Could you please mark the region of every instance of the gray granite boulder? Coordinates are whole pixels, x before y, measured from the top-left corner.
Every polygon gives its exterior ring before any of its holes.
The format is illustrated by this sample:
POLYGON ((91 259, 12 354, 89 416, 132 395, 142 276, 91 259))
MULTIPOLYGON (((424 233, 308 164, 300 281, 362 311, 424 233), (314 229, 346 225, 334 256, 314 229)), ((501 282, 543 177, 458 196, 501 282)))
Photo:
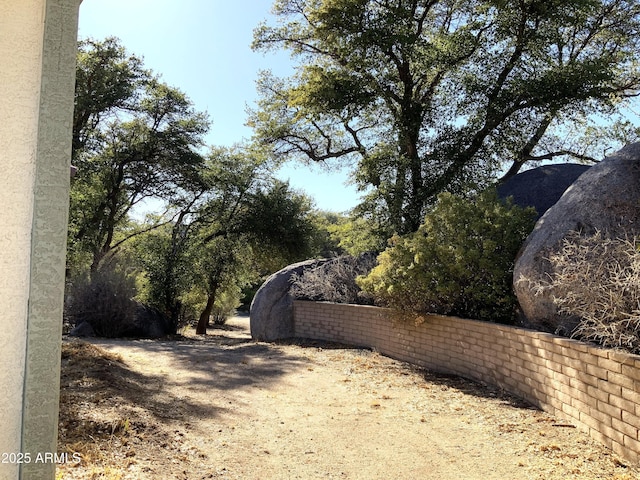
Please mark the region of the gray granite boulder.
POLYGON ((96 337, 96 334, 93 328, 89 322, 81 322, 74 327, 69 333, 69 336, 80 337, 96 337))
POLYGON ((293 298, 290 294, 291 278, 294 274, 300 275, 305 269, 313 268, 326 262, 327 260, 313 259, 290 265, 270 276, 256 292, 250 308, 250 326, 252 338, 261 341, 272 341, 280 339, 290 338, 294 336, 293 306, 293 298))
POLYGON ((513 203, 524 208, 533 206, 536 210, 539 218, 559 200, 568 187, 574 183, 590 167, 586 165, 566 163, 541 166, 518 174, 498 186, 497 191, 500 198, 512 197, 513 203))
POLYGON ((541 293, 534 291, 534 285, 543 283, 553 274, 552 267, 547 259, 551 253, 558 251, 562 241, 569 232, 578 231, 589 234, 604 230, 614 237, 640 234, 640 142, 627 146, 583 173, 566 191, 562 196, 538 221, 534 229, 525 242, 515 265, 514 274, 514 286, 525 320, 525 325, 546 331, 568 334, 576 327, 577 319, 564 317, 558 313, 553 302, 553 292, 548 289, 541 293))

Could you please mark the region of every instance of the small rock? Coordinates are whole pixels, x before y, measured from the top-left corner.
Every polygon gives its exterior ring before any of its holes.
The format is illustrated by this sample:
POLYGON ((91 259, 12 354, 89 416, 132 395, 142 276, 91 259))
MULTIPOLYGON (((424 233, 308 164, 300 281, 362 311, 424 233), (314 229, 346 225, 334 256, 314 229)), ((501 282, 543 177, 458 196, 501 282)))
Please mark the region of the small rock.
POLYGON ((87 322, 83 322, 78 324, 69 332, 69 336, 80 337, 95 337, 96 334, 92 326, 87 322))

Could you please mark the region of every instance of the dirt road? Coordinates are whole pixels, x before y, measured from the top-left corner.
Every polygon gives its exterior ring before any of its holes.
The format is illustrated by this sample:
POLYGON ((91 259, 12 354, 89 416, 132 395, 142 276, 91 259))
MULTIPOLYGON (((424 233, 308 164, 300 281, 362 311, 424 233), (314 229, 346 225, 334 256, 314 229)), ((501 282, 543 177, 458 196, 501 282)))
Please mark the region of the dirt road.
POLYGON ((460 379, 436 376, 369 351, 311 342, 303 345, 254 343, 249 337, 247 318, 234 318, 226 329, 213 331, 205 338, 153 341, 95 340, 91 355, 102 355, 101 350, 117 355, 80 364, 73 358, 87 354, 82 344, 71 343, 80 352, 63 359, 62 401, 67 417, 61 424, 61 445, 84 452, 83 463, 60 466, 61 478, 154 479, 371 479, 503 480, 636 479, 639 474, 576 429, 499 392, 460 379))

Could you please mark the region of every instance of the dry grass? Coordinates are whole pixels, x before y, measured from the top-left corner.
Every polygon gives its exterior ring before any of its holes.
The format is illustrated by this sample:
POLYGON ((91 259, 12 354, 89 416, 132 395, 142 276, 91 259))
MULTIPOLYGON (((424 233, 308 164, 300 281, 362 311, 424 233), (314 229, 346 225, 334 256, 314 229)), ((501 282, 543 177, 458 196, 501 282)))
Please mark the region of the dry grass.
POLYGON ((371 304, 374 300, 363 293, 355 281, 358 276, 368 274, 376 264, 376 257, 370 254, 364 254, 357 257, 347 256, 336 257, 318 266, 305 270, 300 274, 293 275, 290 293, 294 298, 307 300, 337 302, 335 303, 371 304))
POLYGON ((138 449, 144 448, 150 437, 160 441, 167 435, 159 431, 155 422, 151 421, 145 411, 131 401, 137 397, 144 405, 144 399, 149 397, 149 391, 123 361, 121 357, 87 343, 75 341, 63 343, 60 408, 59 443, 60 453, 80 454, 81 462, 77 465, 72 462, 58 468, 57 479, 85 478, 89 480, 122 480, 124 473, 133 461, 138 449), (74 470, 80 465, 84 466, 81 476, 76 477, 74 470))
POLYGON ((548 259, 552 266, 553 274, 549 281, 534 286, 539 292, 550 290, 558 310, 561 314, 579 318, 579 324, 571 336, 587 341, 593 342, 608 348, 619 348, 635 353, 640 353, 640 255, 637 238, 612 238, 601 231, 591 235, 582 235, 578 232, 572 232, 565 238, 559 251, 550 255, 548 259))

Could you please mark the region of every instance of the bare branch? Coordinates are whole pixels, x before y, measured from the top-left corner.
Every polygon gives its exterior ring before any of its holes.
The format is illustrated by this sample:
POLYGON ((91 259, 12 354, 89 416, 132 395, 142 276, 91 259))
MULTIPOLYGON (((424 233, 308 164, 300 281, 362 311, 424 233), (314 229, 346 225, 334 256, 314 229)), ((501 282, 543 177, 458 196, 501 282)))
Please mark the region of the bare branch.
POLYGON ((587 162, 596 163, 600 162, 596 158, 573 151, 569 150, 559 150, 557 151, 551 152, 541 155, 531 155, 526 157, 526 161, 536 161, 551 160, 554 158, 561 156, 568 156, 587 162))

